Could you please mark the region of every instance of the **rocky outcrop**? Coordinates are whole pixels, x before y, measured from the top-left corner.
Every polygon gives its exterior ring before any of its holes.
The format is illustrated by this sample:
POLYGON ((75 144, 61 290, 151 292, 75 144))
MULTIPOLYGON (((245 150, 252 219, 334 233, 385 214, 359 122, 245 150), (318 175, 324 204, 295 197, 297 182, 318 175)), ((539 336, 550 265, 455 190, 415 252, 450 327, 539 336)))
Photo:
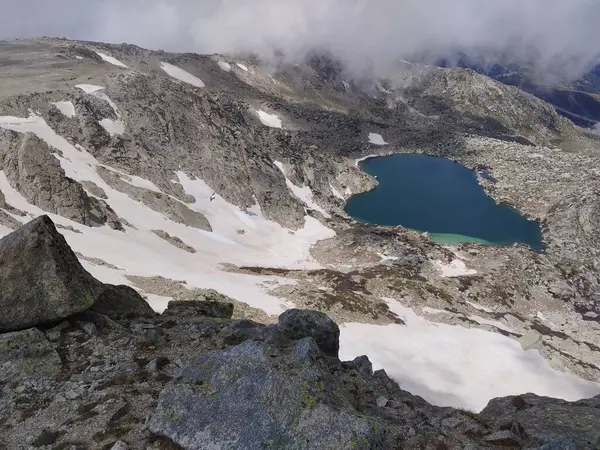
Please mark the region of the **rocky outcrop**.
POLYGON ((198 316, 203 316, 216 318, 231 319, 233 314, 234 306, 232 303, 217 301, 205 301, 190 300, 186 301, 170 301, 167 308, 163 313, 164 316, 187 314, 185 315, 198 316))
POLYGON ((92 310, 115 320, 124 318, 139 317, 154 317, 156 314, 149 305, 136 290, 128 286, 124 285, 112 286, 114 285, 105 285, 104 289, 100 295, 96 299, 92 310))
POLYGON ((44 141, 30 133, 24 134, 20 140, 18 133, 6 132, 10 137, 5 145, 0 147, 0 166, 6 175, 12 187, 19 191, 28 201, 46 211, 55 213, 64 217, 85 225, 98 224, 106 224, 115 229, 123 229, 113 210, 104 201, 94 198, 90 198, 79 183, 67 177, 58 160, 44 141))
POLYGON ((102 284, 85 271, 63 237, 56 229, 50 218, 41 216, 0 240, 0 308, 2 312, 0 319, 0 331, 16 330, 58 320, 90 308, 102 290, 102 284))
POLYGON ((41 331, 35 328, 25 330, 0 334, 0 384, 18 377, 29 378, 40 378, 55 377, 59 374, 62 364, 59 355, 41 331))
MULTIPOLYGON (((0 334, 0 384, 6 386, 0 399, 0 442, 8 448, 37 447, 66 448, 74 444, 92 450, 115 448, 167 450, 234 449, 395 449, 594 448, 600 445, 600 435, 595 425, 600 422, 600 397, 571 403, 529 394, 492 400, 480 415, 451 408, 436 407, 405 391, 382 370, 374 371, 366 355, 349 362, 339 361, 339 327, 323 313, 294 309, 281 314, 277 323, 268 326, 245 319, 232 319, 233 304, 220 301, 172 301, 163 315, 155 315, 132 288, 124 286, 104 286, 87 275, 48 217, 42 216, 0 241, 0 278, 3 288, 0 298, 5 317, 14 318, 14 302, 6 304, 6 294, 17 294, 20 316, 25 310, 36 313, 21 321, 22 326, 38 327, 0 334), (41 301, 52 302, 52 311, 39 311, 41 301), (88 300, 78 306, 73 298, 96 299, 91 310, 88 300), (51 313, 56 324, 47 325, 51 313)), ((204 297, 217 298, 207 290, 204 297)))
POLYGON ((112 187, 134 198, 150 208, 165 215, 174 221, 180 223, 193 227, 208 231, 212 231, 210 224, 204 215, 191 209, 180 201, 165 194, 138 187, 123 181, 120 176, 116 173, 103 167, 97 167, 98 174, 112 187))
POLYGON ((151 231, 162 239, 168 242, 174 246, 179 248, 189 253, 196 253, 196 249, 188 245, 182 240, 176 236, 172 236, 164 230, 153 230, 151 231))
POLYGON ((326 354, 334 357, 338 356, 340 330, 336 323, 331 320, 326 314, 319 312, 306 310, 292 309, 283 313, 279 318, 279 329, 282 335, 291 340, 296 340, 308 337, 313 338, 318 347, 326 354))

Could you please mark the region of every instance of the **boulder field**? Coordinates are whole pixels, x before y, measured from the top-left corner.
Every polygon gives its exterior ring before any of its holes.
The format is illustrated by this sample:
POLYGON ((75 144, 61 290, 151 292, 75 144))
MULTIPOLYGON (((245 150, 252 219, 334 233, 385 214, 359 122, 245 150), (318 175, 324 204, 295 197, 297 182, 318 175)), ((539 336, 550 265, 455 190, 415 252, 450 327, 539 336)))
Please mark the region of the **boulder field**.
POLYGON ((481 414, 432 405, 404 390, 382 370, 374 370, 366 355, 344 363, 338 358, 339 328, 325 313, 295 309, 284 312, 276 324, 266 325, 243 319, 232 319, 233 303, 200 300, 171 302, 162 316, 155 313, 132 287, 104 285, 86 272, 49 217, 41 216, 0 240, 0 374, 0 449, 331 449, 496 449, 500 448, 595 449, 600 445, 600 398, 569 402, 527 394, 491 400, 481 414))

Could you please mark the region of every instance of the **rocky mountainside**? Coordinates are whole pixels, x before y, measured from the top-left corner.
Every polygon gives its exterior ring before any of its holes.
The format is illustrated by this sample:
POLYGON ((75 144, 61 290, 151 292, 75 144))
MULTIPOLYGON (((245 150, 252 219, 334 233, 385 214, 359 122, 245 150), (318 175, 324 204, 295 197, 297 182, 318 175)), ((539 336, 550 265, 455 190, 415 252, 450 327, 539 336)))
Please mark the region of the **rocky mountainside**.
POLYGON ((506 84, 515 86, 540 98, 553 105, 559 113, 569 118, 575 123, 583 127, 592 127, 600 122, 600 65, 593 67, 590 71, 575 79, 541 74, 526 65, 521 66, 517 64, 503 62, 503 58, 496 58, 489 55, 485 58, 471 56, 467 54, 459 54, 452 58, 445 58, 436 62, 442 67, 456 67, 469 68, 506 84))
POLYGON ((0 303, 4 313, 0 343, 0 448, 5 449, 255 449, 495 449, 499 448, 592 449, 600 445, 600 396, 572 403, 531 394, 492 399, 480 414, 449 408, 437 407, 401 389, 383 370, 375 371, 366 355, 344 363, 338 357, 340 329, 327 315, 315 311, 292 309, 280 314, 277 323, 268 326, 246 319, 232 319, 233 306, 226 297, 216 298, 206 295, 204 300, 170 302, 162 316, 153 312, 141 296, 126 286, 104 285, 85 271, 49 217, 43 215, 0 240, 0 278, 3 288, 0 303))
MULTIPOLYGON (((110 288, 82 276, 90 285, 74 297, 59 297, 65 310, 50 304, 31 309, 37 316, 21 318, 19 329, 34 326, 43 314, 80 314, 101 294, 111 306, 97 312, 104 315, 140 294, 154 311, 163 312, 171 301, 218 299, 234 304, 233 320, 253 320, 251 336, 280 322, 279 315, 292 308, 320 310, 339 323, 339 355, 348 361, 365 354, 404 389, 434 404, 481 411, 492 398, 529 392, 574 401, 600 394, 600 236, 597 225, 600 208, 600 136, 574 125, 543 100, 467 69, 446 69, 401 62, 390 79, 353 78, 333 58, 314 54, 302 64, 266 64, 251 56, 176 54, 121 45, 51 39, 0 42, 0 235, 4 236, 38 216, 47 214, 75 253, 81 267, 110 288), (381 227, 352 221, 343 210, 348 197, 374 187, 378 181, 359 170, 355 160, 368 156, 410 152, 442 156, 492 175, 478 180, 488 194, 541 224, 545 251, 538 253, 524 246, 440 245, 426 235, 398 227, 381 227)), ((192 349, 183 341, 187 309, 173 305, 175 318, 151 316, 148 329, 161 335, 174 326, 166 357, 173 362, 192 349)), ((31 270, 13 269, 23 282, 0 299, 34 300, 70 289, 71 285, 31 284, 31 270)), ((63 334, 76 337, 56 340, 61 359, 98 358, 76 319, 63 334)), ((107 326, 103 354, 118 358, 117 337, 107 326)), ((262 353, 258 347, 242 347, 249 368, 262 353)), ((6 262, 19 255, 21 242, 8 240, 6 262)), ((164 347, 145 342, 146 359, 158 358, 164 347)), ((192 335, 211 335, 215 321, 203 322, 192 335)), ((152 423, 173 441, 177 432, 154 419, 152 423)), ((50 427, 40 417, 22 426, 50 427)), ((121 343, 131 351, 135 339, 129 334, 121 343)), ((59 262, 47 272, 59 276, 64 270, 59 262)), ((205 345, 207 350, 223 350, 219 341, 205 345)), ((132 378, 128 390, 149 381, 132 378)), ((129 353, 111 365, 134 361, 129 353)), ((516 445, 531 445, 522 436, 516 445)), ((166 373, 175 377, 176 364, 166 373)))

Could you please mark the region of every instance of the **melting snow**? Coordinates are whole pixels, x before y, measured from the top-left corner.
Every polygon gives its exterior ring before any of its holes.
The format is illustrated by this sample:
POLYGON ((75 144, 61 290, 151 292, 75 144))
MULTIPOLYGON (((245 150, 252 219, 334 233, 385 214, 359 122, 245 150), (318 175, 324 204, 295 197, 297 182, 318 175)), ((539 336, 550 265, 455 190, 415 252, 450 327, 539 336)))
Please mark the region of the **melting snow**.
MULTIPOLYGON (((187 282, 188 287, 212 288, 274 315, 293 305, 266 293, 265 283, 285 284, 293 281, 269 276, 256 276, 226 272, 217 267, 224 262, 239 265, 263 265, 267 260, 270 266, 311 269, 320 267, 310 256, 309 249, 317 240, 332 237, 335 233, 310 216, 305 217, 305 227, 292 234, 285 228, 264 218, 256 206, 248 213, 226 201, 201 180, 190 178, 180 171, 177 176, 186 193, 193 195, 197 201, 189 207, 206 215, 213 228, 211 233, 176 223, 107 185, 96 173, 97 160, 82 147, 76 148, 52 130, 41 117, 32 114, 27 118, 0 116, 0 127, 20 132, 32 132, 63 154, 59 159, 66 175, 77 180, 90 180, 106 191, 109 203, 118 214, 137 228, 119 232, 106 227, 87 227, 53 214, 48 214, 56 223, 75 227, 80 233, 61 230, 72 249, 86 256, 102 259, 121 268, 117 270, 83 261, 84 267, 102 281, 115 284, 131 284, 123 275, 162 276, 187 282), (152 229, 161 229, 202 251, 192 255, 175 247, 152 233, 152 229), (238 233, 239 228, 247 231, 242 235, 238 233)), ((528 392, 574 400, 600 394, 600 386, 565 373, 553 371, 536 350, 523 351, 517 341, 491 332, 428 322, 397 302, 388 300, 390 309, 403 318, 407 325, 378 326, 352 323, 341 327, 341 358, 348 359, 367 353, 376 368, 383 367, 406 389, 438 404, 458 406, 479 410, 493 397, 528 392)), ((47 213, 30 203, 9 184, 4 173, 0 170, 0 187, 8 203, 34 216, 47 213)), ((148 294, 148 302, 159 312, 170 299, 148 294)), ((132 177, 132 183, 149 185, 150 181, 132 177)), ((0 225, 0 237, 12 231, 0 225)), ((293 186, 304 195, 310 191, 293 186)), ((22 222, 30 219, 18 217, 22 222)))
POLYGON ((229 63, 222 61, 218 61, 218 64, 221 69, 227 72, 230 72, 231 70, 231 66, 229 63))
POLYGON ((330 183, 330 188, 334 196, 339 199, 343 201, 345 201, 345 197, 330 183))
POLYGON ((512 329, 501 322, 496 320, 493 320, 485 318, 476 315, 472 315, 468 317, 470 318, 470 319, 475 321, 481 325, 489 325, 505 331, 512 332, 514 331, 512 329))
POLYGON ((573 400, 592 397, 600 393, 600 385, 578 378, 574 375, 553 370, 537 350, 523 351, 518 341, 493 332, 483 330, 430 322, 416 314, 396 301, 388 301, 391 310, 405 320, 406 326, 396 325, 380 326, 351 323, 341 326, 340 356, 344 361, 367 353, 375 369, 383 368, 406 390, 423 397, 434 404, 466 408, 479 411, 485 407, 489 400, 495 397, 533 392, 537 394, 573 400))
POLYGON ((387 144, 384 140, 381 134, 374 133, 370 133, 369 136, 369 142, 376 145, 382 145, 380 146, 387 145, 387 144))
POLYGON ((100 121, 100 125, 112 136, 117 135, 122 135, 125 131, 125 123, 120 120, 115 120, 110 119, 106 118, 100 121))
POLYGON ((260 109, 257 113, 260 119, 263 124, 269 127, 278 128, 282 129, 282 123, 281 119, 278 118, 278 116, 269 114, 261 110, 260 109))
POLYGON ((61 113, 67 117, 71 118, 75 117, 76 113, 75 108, 72 102, 68 101, 60 101, 56 102, 51 102, 51 104, 57 107, 61 113))
MULTIPOLYGON (((307 216, 303 228, 290 235, 290 230, 264 218, 258 207, 252 208, 252 213, 247 213, 226 201, 200 179, 191 179, 181 172, 176 173, 187 194, 195 196, 196 202, 187 206, 206 215, 214 231, 208 232, 177 223, 110 187, 96 172, 98 161, 82 147, 77 148, 53 131, 41 117, 32 114, 29 118, 0 117, 0 127, 24 133, 32 132, 62 153, 58 158, 67 176, 78 181, 91 180, 106 192, 108 203, 118 214, 138 229, 127 228, 123 233, 106 227, 87 227, 56 215, 50 214, 31 204, 7 182, 4 172, 0 171, 0 187, 8 203, 34 216, 47 214, 58 224, 73 226, 83 233, 63 232, 71 248, 88 257, 99 258, 123 269, 118 270, 86 263, 85 268, 100 280, 115 284, 131 284, 124 275, 153 276, 157 275, 186 282, 188 287, 211 288, 272 314, 277 314, 294 305, 266 293, 275 285, 290 284, 294 282, 280 277, 247 275, 227 272, 219 268, 221 263, 250 266, 261 266, 267 260, 270 266, 311 269, 321 268, 308 251, 317 240, 333 237, 336 233, 323 226, 317 219, 307 216), (195 254, 186 253, 153 234, 154 229, 160 229, 180 238, 193 247, 202 250, 195 254), (246 230, 243 235, 237 232, 241 229, 246 230)), ((148 188, 159 189, 148 180, 133 176, 130 183, 148 188)), ((149 302, 159 311, 167 300, 150 295, 149 302)), ((8 234, 9 230, 4 227, 0 229, 0 235, 8 234)), ((31 219, 18 217, 22 222, 31 219)))
POLYGON ((126 124, 122 120, 117 106, 104 91, 105 91, 105 87, 86 84, 80 84, 75 86, 86 93, 94 96, 108 103, 111 107, 117 117, 116 121, 108 118, 102 119, 99 123, 111 136, 118 135, 122 135, 125 131, 126 124))
POLYGON ((236 63, 237 66, 244 71, 248 72, 249 70, 246 66, 240 63, 236 63))
POLYGON ((103 60, 109 63, 122 68, 128 68, 128 66, 124 64, 117 59, 109 55, 97 51, 94 53, 97 53, 102 59, 103 60))
POLYGON ((371 154, 357 159, 355 159, 355 163, 356 167, 359 167, 359 163, 368 159, 380 156, 380 155, 371 154))
POLYGON ((180 81, 190 84, 199 88, 205 87, 205 84, 199 78, 180 68, 165 62, 161 62, 161 66, 162 70, 172 77, 180 81))
POLYGON ((440 272, 441 270, 441 276, 447 278, 457 277, 476 274, 478 271, 471 269, 467 269, 465 263, 459 259, 455 259, 449 264, 445 264, 441 261, 438 260, 433 263, 440 272))
POLYGON ((307 186, 300 187, 295 185, 291 180, 289 180, 285 173, 284 167, 282 163, 277 161, 273 161, 274 165, 276 165, 284 175, 286 182, 286 184, 295 196, 304 203, 311 209, 318 211, 326 218, 330 218, 331 217, 329 213, 316 203, 314 202, 312 190, 307 186))
POLYGON ((92 85, 86 84, 79 84, 75 86, 83 91, 87 94, 89 94, 107 102, 111 107, 117 116, 120 117, 117 106, 116 105, 105 92, 105 87, 101 86, 92 85))
POLYGON ((490 313, 495 311, 492 309, 482 305, 476 304, 467 300, 466 303, 478 310, 490 313))

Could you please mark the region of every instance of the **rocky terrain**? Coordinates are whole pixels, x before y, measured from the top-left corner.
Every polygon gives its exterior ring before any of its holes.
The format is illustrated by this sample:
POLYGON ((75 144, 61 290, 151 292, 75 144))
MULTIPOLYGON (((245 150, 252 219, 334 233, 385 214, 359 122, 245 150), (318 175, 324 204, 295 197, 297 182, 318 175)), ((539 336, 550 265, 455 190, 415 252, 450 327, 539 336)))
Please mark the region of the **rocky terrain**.
MULTIPOLYGON (((557 114, 553 107, 536 97, 466 69, 445 69, 402 62, 390 79, 353 78, 331 56, 313 55, 304 64, 267 66, 252 56, 174 54, 132 46, 50 39, 0 42, 0 235, 6 235, 37 216, 48 214, 77 256, 84 269, 101 282, 130 288, 105 288, 90 279, 88 295, 95 298, 103 292, 112 307, 142 295, 153 310, 167 314, 141 319, 113 318, 109 308, 96 313, 112 318, 109 326, 90 313, 86 296, 66 297, 60 292, 73 287, 39 285, 39 291, 57 295, 62 305, 74 301, 71 311, 52 306, 35 313, 63 324, 43 331, 63 365, 50 375, 57 381, 29 402, 22 392, 35 392, 30 385, 9 386, 11 400, 38 410, 53 403, 43 393, 54 392, 88 392, 93 376, 79 377, 90 364, 104 381, 117 375, 128 380, 106 394, 116 404, 127 391, 132 415, 141 421, 131 431, 98 438, 93 445, 103 448, 123 436, 130 445, 149 446, 149 431, 192 449, 196 438, 168 425, 169 408, 159 401, 157 413, 145 421, 163 387, 176 375, 185 380, 166 401, 189 406, 192 427, 201 407, 178 396, 188 388, 202 396, 199 371, 180 371, 200 347, 221 368, 227 354, 239 354, 246 367, 259 366, 286 309, 298 308, 322 311, 340 324, 339 355, 348 360, 367 352, 376 368, 383 368, 401 387, 436 404, 482 410, 491 398, 530 391, 575 400, 600 394, 600 237, 597 225, 600 205, 600 137, 557 114), (358 158, 402 152, 424 153, 453 159, 478 172, 487 171, 495 182, 481 176, 479 181, 488 194, 541 224, 545 251, 538 253, 522 245, 496 247, 477 244, 441 245, 422 233, 353 222, 344 212, 345 201, 352 195, 373 188, 378 182, 356 167, 358 158), (170 300, 225 301, 236 305, 232 314, 210 319, 170 300), (164 369, 151 371, 145 365, 164 355, 164 369), (116 367, 136 362, 122 376, 116 367), (220 334, 244 335, 230 342, 220 334), (79 372, 69 373, 70 359, 79 372)), ((345 420, 382 448, 399 432, 407 448, 437 444, 441 435, 485 449, 483 434, 437 428, 438 411, 458 412, 429 406, 406 413, 437 437, 431 440, 413 426, 372 434, 371 423, 385 423, 389 411, 346 400, 367 385, 374 401, 393 394, 373 388, 378 382, 399 389, 393 382, 354 375, 347 365, 318 353, 313 362, 324 373, 303 372, 304 363, 285 342, 281 364, 301 377, 338 376, 326 396, 336 399, 328 407, 362 419, 345 420), (346 391, 340 391, 346 377, 355 378, 346 391), (363 420, 367 410, 379 418, 363 420)), ((51 429, 52 409, 44 417, 11 415, 12 448, 26 429, 51 429)), ((89 434, 69 423, 51 446, 78 445, 73 435, 90 436, 101 431, 90 425, 89 434)), ((537 446, 543 441, 518 434, 507 446, 537 446)), ((526 406, 505 410, 524 417, 540 402, 531 397, 526 406)), ((30 278, 5 296, 21 298, 30 278)), ((40 324, 35 318, 21 318, 19 329, 40 324)), ((276 384, 279 377, 263 367, 265 378, 276 384)), ((273 415, 275 427, 292 418, 273 415)), ((16 242, 6 250, 13 256, 20 252, 16 242)), ((489 420, 489 431, 506 427, 489 420)), ((572 408, 570 404, 553 401, 557 408, 572 408)), ((216 411, 223 407, 218 398, 211 406, 216 411)), ((325 424, 342 420, 328 416, 325 424)))
POLYGON ((43 215, 0 240, 0 305, 4 313, 0 333, 0 449, 281 449, 494 449, 498 448, 593 449, 600 445, 600 397, 571 403, 530 394, 493 399, 480 414, 435 406, 403 390, 382 370, 375 371, 366 355, 343 363, 338 357, 340 329, 327 315, 315 311, 292 309, 280 315, 276 323, 268 326, 246 319, 232 319, 233 305, 225 300, 172 301, 162 315, 155 314, 140 295, 128 287, 105 285, 87 273, 49 217, 43 215))

